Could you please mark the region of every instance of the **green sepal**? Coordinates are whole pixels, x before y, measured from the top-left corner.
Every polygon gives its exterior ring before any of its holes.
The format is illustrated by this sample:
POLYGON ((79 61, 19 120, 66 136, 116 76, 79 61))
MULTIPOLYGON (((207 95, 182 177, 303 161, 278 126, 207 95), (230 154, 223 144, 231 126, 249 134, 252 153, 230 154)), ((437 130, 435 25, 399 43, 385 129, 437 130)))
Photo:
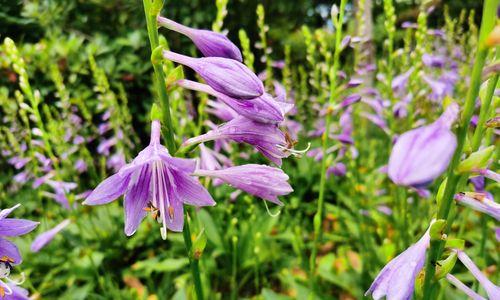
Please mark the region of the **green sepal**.
POLYGON ((451 239, 447 239, 446 242, 445 246, 446 248, 450 248, 462 250, 465 248, 465 240, 456 238, 449 238, 451 239))
POLYGON ((484 168, 486 167, 494 152, 495 146, 492 145, 484 149, 475 152, 471 154, 464 160, 458 165, 457 170, 458 172, 463 173, 470 172, 475 170, 484 168))
POLYGON ((443 232, 444 227, 445 229, 446 224, 446 220, 442 219, 438 219, 430 226, 429 235, 430 233, 431 240, 442 240, 443 232))
POLYGON ((439 280, 445 277, 453 268, 457 260, 457 256, 456 252, 451 252, 451 253, 446 259, 438 261, 436 267, 435 280, 439 280))

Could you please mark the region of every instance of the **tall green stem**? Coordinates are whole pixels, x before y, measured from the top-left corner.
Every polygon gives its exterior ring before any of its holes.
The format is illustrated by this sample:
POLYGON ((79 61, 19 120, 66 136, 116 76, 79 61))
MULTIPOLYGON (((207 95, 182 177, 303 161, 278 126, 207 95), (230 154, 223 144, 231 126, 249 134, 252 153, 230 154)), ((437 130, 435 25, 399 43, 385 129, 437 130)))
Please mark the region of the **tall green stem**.
POLYGON ((204 299, 199 267, 199 260, 193 256, 193 249, 191 235, 189 222, 188 213, 186 212, 183 234, 186 249, 189 258, 191 271, 195 288, 196 295, 198 300, 202 300, 204 299))
MULTIPOLYGON (((165 84, 165 76, 161 62, 158 60, 154 59, 152 60, 158 91, 158 95, 164 119, 162 123, 166 125, 167 132, 165 137, 167 146, 171 153, 175 153, 177 149, 174 136, 174 132, 171 119, 170 105, 165 84)), ((157 17, 161 9, 161 5, 157 4, 163 2, 160 0, 143 0, 145 14, 147 25, 148 35, 152 52, 158 48, 159 44, 157 20, 157 17)))
POLYGON ((326 113, 325 130, 322 136, 322 151, 323 155, 321 163, 321 171, 320 186, 316 213, 313 220, 314 232, 314 239, 309 263, 310 265, 310 279, 311 287, 314 285, 316 268, 316 260, 319 241, 321 233, 321 225, 323 217, 325 185, 326 181, 327 157, 328 139, 330 128, 332 111, 331 108, 334 102, 334 94, 336 86, 336 75, 339 67, 340 47, 342 36, 342 25, 346 3, 346 0, 342 0, 340 6, 339 18, 333 21, 336 27, 335 44, 333 62, 333 64, 330 69, 329 75, 330 89, 329 106, 326 113))
MULTIPOLYGON (((478 97, 481 80, 482 70, 484 66, 488 49, 484 46, 484 41, 486 37, 493 29, 495 22, 496 10, 499 0, 486 0, 484 4, 479 43, 471 78, 470 87, 467 94, 465 103, 457 133, 457 146, 448 171, 445 191, 438 209, 437 219, 446 219, 447 223, 444 233, 448 233, 453 222, 452 214, 449 213, 453 202, 453 198, 462 176, 455 172, 463 152, 469 126, 474 111, 475 101, 478 97)), ((435 264, 442 254, 444 246, 444 242, 440 240, 436 241, 431 241, 430 249, 427 257, 423 290, 423 299, 426 300, 432 299, 436 286, 434 279, 435 269, 435 264)))

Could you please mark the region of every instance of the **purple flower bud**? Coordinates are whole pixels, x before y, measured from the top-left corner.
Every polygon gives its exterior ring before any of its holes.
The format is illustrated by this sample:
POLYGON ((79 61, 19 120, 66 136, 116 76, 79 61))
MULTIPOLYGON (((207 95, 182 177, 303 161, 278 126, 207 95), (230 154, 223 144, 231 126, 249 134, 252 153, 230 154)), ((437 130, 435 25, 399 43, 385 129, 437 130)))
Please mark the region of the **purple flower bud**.
POLYGON ((331 173, 332 174, 336 176, 341 177, 345 176, 347 169, 344 163, 340 162, 331 167, 330 166, 327 170, 327 175, 328 177, 331 173))
POLYGON ((485 213, 491 216, 497 220, 500 220, 500 204, 496 203, 488 193, 466 192, 462 193, 459 193, 455 195, 454 199, 460 204, 471 207, 475 210, 485 213))
POLYGON ((282 102, 275 101, 269 94, 265 93, 261 96, 253 99, 244 101, 231 98, 222 93, 216 91, 207 85, 188 80, 179 80, 177 84, 185 88, 207 93, 217 98, 239 114, 255 121, 265 123, 279 123, 284 121, 284 106, 289 104, 282 102))
POLYGON ((380 272, 375 279, 370 287, 365 294, 366 297, 371 294, 374 299, 380 299, 385 296, 388 299, 410 299, 413 293, 415 285, 415 279, 422 269, 425 262, 427 249, 430 243, 430 235, 428 229, 419 241, 390 261, 380 272))
POLYGON ((436 68, 442 68, 444 67, 446 62, 444 57, 436 55, 433 55, 425 53, 422 57, 422 61, 426 66, 436 68))
POLYGON ((70 224, 70 220, 66 219, 53 228, 45 232, 44 232, 37 236, 31 245, 31 251, 34 252, 38 252, 44 247, 52 241, 57 234, 70 224))
POLYGON ((198 49, 202 52, 205 57, 220 57, 233 59, 242 63, 242 55, 238 47, 231 42, 225 35, 212 31, 191 28, 178 23, 164 17, 158 16, 158 23, 162 26, 185 35, 191 39, 198 49))
POLYGON ((215 90, 228 96, 233 98, 246 100, 255 98, 264 94, 264 87, 262 81, 250 70, 243 64, 237 61, 230 59, 218 57, 214 57, 194 58, 168 51, 162 51, 165 58, 189 67, 198 73, 206 82, 210 86, 215 90))
POLYGON ((414 69, 413 67, 406 72, 399 75, 395 77, 394 78, 391 85, 394 92, 403 92, 406 87, 406 85, 411 74, 413 73, 414 69))
POLYGON ((278 168, 270 167, 265 165, 247 164, 248 165, 237 166, 219 170, 197 170, 194 174, 198 176, 206 176, 218 178, 236 188, 279 205, 284 205, 278 198, 278 196, 287 195, 293 191, 292 187, 288 184, 287 180, 289 179, 288 175, 278 168))
POLYGON ((287 149, 285 136, 275 124, 270 124, 260 123, 246 118, 242 116, 239 116, 217 128, 197 137, 191 138, 185 141, 184 144, 186 146, 213 140, 225 139, 229 139, 239 143, 246 143, 253 146, 265 156, 278 165, 281 165, 281 159, 289 155, 284 151, 289 151, 292 149, 287 149))
POLYGON ((459 109, 458 105, 453 102, 446 110, 441 117, 432 124, 411 130, 401 135, 396 142, 391 153, 388 166, 388 175, 395 184, 406 186, 418 186, 427 184, 443 173, 447 167, 452 157, 456 147, 456 138, 450 128, 457 116, 459 109))

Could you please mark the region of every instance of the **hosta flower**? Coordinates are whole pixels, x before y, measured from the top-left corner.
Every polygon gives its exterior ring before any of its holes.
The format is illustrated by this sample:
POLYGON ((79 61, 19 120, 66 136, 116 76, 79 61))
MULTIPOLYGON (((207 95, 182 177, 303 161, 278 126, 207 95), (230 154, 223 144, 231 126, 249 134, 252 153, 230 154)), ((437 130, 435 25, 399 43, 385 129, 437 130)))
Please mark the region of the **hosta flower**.
POLYGON ((500 299, 500 287, 491 282, 484 274, 474 263, 467 254, 463 251, 459 250, 455 250, 459 259, 479 282, 488 295, 488 299, 500 299))
POLYGON ((284 108, 281 107, 292 105, 283 102, 279 102, 273 99, 272 96, 266 93, 259 97, 246 101, 231 98, 222 93, 216 91, 207 85, 188 80, 180 80, 177 84, 182 87, 189 89, 207 93, 213 96, 234 110, 238 114, 259 122, 266 123, 278 123, 284 121, 284 108))
POLYGON ((21 219, 8 218, 9 214, 20 206, 20 203, 11 208, 5 209, 0 211, 0 260, 6 261, 13 265, 21 263, 22 259, 18 249, 16 245, 5 238, 6 237, 14 237, 26 234, 30 232, 37 227, 39 223, 33 221, 21 219))
POLYGON ((425 262, 427 249, 430 243, 430 235, 428 229, 425 234, 421 237, 419 241, 390 261, 379 273, 366 293, 365 296, 371 295, 375 300, 380 299, 385 296, 388 299, 410 299, 415 287, 415 279, 422 269, 425 262))
POLYGON ((252 99, 261 96, 264 92, 264 87, 262 81, 249 69, 243 64, 235 60, 218 57, 212 57, 194 58, 164 50, 162 55, 167 59, 188 66, 200 75, 206 82, 210 86, 215 90, 228 96, 237 99, 252 99))
POLYGON ((219 170, 204 170, 200 169, 195 172, 195 175, 200 176, 206 176, 216 178, 236 188, 279 205, 283 204, 278 198, 278 196, 287 195, 293 191, 292 187, 288 184, 287 180, 289 179, 288 175, 278 168, 270 167, 265 165, 247 164, 248 165, 237 166, 219 170))
POLYGON ((13 281, 10 277, 10 273, 14 265, 18 265, 22 260, 20 253, 16 245, 4 238, 7 237, 13 237, 23 235, 32 231, 39 223, 27 220, 20 219, 8 218, 9 214, 14 210, 20 206, 20 203, 11 208, 0 211, 0 299, 27 299, 27 295, 23 289, 17 287, 20 282, 13 281))
POLYGON ((39 251, 53 240, 55 236, 70 224, 70 220, 66 219, 57 225, 53 228, 37 236, 31 245, 31 251, 33 252, 37 252, 39 251))
POLYGON ((171 30, 181 33, 190 38, 199 50, 207 57, 221 57, 233 59, 242 62, 242 55, 238 47, 231 42, 225 35, 209 30, 203 30, 191 28, 178 23, 163 17, 159 16, 157 18, 159 25, 163 26, 171 30))
POLYGON ((395 184, 406 186, 419 186, 426 185, 444 172, 448 165, 452 157, 457 144, 455 135, 450 129, 452 124, 456 118, 458 113, 458 105, 452 103, 446 110, 440 118, 431 124, 411 130, 401 135, 397 140, 393 148, 389 159, 388 170, 388 175, 395 184))
POLYGON ((152 212, 153 216, 162 224, 161 232, 162 238, 166 239, 167 229, 178 232, 182 231, 184 222, 183 205, 187 204, 195 206, 208 206, 216 204, 206 189, 195 179, 191 175, 196 166, 195 160, 175 158, 169 155, 168 151, 160 142, 160 124, 159 120, 153 120, 151 127, 151 140, 149 146, 142 150, 134 160, 120 169, 119 172, 104 180, 83 202, 87 205, 99 205, 109 203, 124 194, 125 226, 124 232, 128 236, 133 235, 148 211, 152 212))
POLYGON ((490 194, 486 193, 469 192, 460 193, 456 194, 454 198, 458 203, 472 208, 476 210, 487 214, 491 216, 497 220, 500 220, 500 204, 497 203, 492 199, 490 194))
POLYGON ((185 141, 184 145, 190 145, 213 140, 225 139, 229 139, 239 143, 246 143, 253 146, 265 156, 278 165, 281 165, 281 159, 288 156, 287 152, 287 144, 285 134, 274 124, 265 124, 248 119, 242 116, 239 116, 235 118, 219 127, 197 137, 191 138, 185 141))

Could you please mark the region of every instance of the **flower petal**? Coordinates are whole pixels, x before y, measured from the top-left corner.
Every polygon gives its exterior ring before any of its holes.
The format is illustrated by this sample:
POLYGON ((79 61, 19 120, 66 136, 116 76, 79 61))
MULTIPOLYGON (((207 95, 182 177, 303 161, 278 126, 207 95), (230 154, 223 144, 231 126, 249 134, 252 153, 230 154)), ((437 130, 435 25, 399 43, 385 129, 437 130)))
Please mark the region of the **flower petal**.
POLYGON ((124 230, 126 235, 129 236, 133 235, 136 231, 139 225, 146 215, 147 213, 144 209, 146 208, 150 197, 151 168, 146 164, 141 170, 138 178, 135 180, 136 182, 127 193, 125 196, 124 206, 125 216, 125 226, 124 230))
POLYGON ((16 265, 21 263, 22 261, 21 255, 16 245, 13 243, 5 239, 0 238, 0 258, 2 258, 6 257, 13 260, 13 264, 16 265))
POLYGON ((39 223, 33 221, 21 219, 8 218, 0 220, 0 236, 17 236, 25 234, 30 232, 37 227, 39 223))
POLYGON ((125 193, 127 187, 130 180, 130 174, 123 174, 123 176, 118 173, 109 177, 99 184, 86 199, 83 203, 85 205, 99 205, 106 204, 116 199, 125 193))

